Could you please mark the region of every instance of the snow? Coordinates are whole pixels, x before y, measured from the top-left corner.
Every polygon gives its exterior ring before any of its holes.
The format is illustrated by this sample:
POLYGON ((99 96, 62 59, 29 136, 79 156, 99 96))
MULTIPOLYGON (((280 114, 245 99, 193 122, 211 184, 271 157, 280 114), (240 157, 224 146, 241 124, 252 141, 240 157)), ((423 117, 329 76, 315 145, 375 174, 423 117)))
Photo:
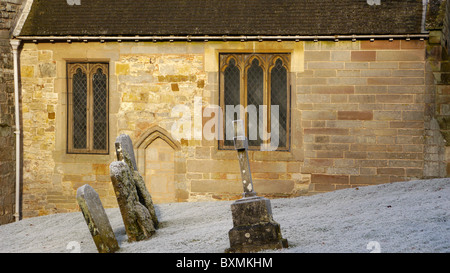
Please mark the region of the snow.
MULTIPOLYGON (((385 253, 438 252, 450 252, 450 179, 431 179, 387 184, 340 190, 322 194, 285 199, 271 199, 274 220, 280 224, 283 238, 288 240, 289 248, 267 252, 322 253, 326 252, 337 253, 365 253, 376 251, 385 253)), ((214 201, 209 202, 175 203, 155 205, 160 222, 160 226, 155 235, 145 241, 128 243, 119 208, 105 209, 120 246, 119 252, 206 253, 222 253, 229 246, 228 231, 233 227, 230 208, 232 201, 214 201)), ((81 212, 57 214, 31 218, 0 226, 0 252, 5 253, 70 252, 74 251, 89 252, 97 252, 93 241, 81 212)))

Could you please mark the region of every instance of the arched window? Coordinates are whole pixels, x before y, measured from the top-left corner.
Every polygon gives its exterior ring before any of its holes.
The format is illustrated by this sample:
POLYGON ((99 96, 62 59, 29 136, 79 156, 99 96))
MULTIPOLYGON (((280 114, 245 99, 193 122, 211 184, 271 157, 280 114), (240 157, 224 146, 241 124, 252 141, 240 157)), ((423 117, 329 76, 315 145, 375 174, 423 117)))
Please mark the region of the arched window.
POLYGON ((289 107, 290 99, 289 70, 290 55, 286 53, 276 54, 234 53, 219 53, 221 75, 220 80, 220 101, 221 107, 224 112, 222 125, 224 134, 219 142, 219 149, 234 149, 232 134, 232 121, 238 119, 244 120, 250 150, 266 149, 269 145, 280 151, 289 150, 289 127, 290 111, 289 107))
POLYGON ((271 124, 273 128, 278 127, 279 129, 274 131, 272 137, 278 137, 279 141, 278 146, 281 147, 286 147, 287 135, 287 116, 288 96, 287 68, 285 67, 281 58, 277 58, 274 67, 270 71, 270 86, 271 84, 270 93, 270 99, 271 105, 278 105, 279 109, 278 115, 271 115, 271 124))
POLYGON ((73 132, 72 136, 74 149, 87 149, 87 139, 86 135, 87 125, 87 77, 85 71, 82 70, 82 68, 77 68, 76 72, 73 76, 72 87, 73 92, 72 101, 73 127, 73 132))
POLYGON ((92 82, 93 90, 93 105, 94 109, 93 114, 93 146, 94 150, 103 150, 107 149, 107 127, 108 123, 107 110, 107 78, 102 69, 98 68, 97 72, 93 76, 92 82))
POLYGON ((105 154, 109 153, 108 144, 108 64, 102 63, 67 63, 68 95, 68 138, 67 149, 68 153, 88 153, 105 154))
MULTIPOLYGON (((239 119, 240 112, 234 112, 234 107, 240 105, 240 87, 241 83, 240 78, 241 78, 240 73, 240 69, 236 65, 236 61, 234 58, 230 58, 226 67, 224 71, 224 104, 227 105, 233 106, 233 110, 231 111, 224 108, 225 116, 229 115, 231 117, 226 120, 226 128, 232 128, 232 120, 239 119)), ((229 146, 233 145, 233 139, 229 140, 225 140, 225 145, 229 146)))
POLYGON ((247 128, 248 142, 249 146, 258 146, 262 144, 261 129, 258 123, 260 116, 259 110, 261 105, 264 105, 264 72, 262 68, 258 59, 254 58, 251 62, 251 65, 247 72, 247 128))

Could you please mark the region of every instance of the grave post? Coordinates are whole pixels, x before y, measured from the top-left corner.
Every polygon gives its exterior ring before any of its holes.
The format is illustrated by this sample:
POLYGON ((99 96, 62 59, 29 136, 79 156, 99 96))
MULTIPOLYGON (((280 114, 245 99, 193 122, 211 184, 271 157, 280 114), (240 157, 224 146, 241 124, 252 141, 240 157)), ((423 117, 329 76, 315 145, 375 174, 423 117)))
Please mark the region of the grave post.
POLYGON ((255 252, 266 249, 279 249, 288 247, 287 240, 282 238, 279 224, 273 220, 270 200, 266 198, 257 196, 253 188, 253 185, 248 157, 248 142, 246 138, 242 120, 234 121, 234 139, 235 149, 237 150, 243 187, 243 198, 236 201, 231 205, 231 209, 233 222, 233 227, 229 232, 230 247, 224 252, 233 253, 237 252, 242 253, 255 252))

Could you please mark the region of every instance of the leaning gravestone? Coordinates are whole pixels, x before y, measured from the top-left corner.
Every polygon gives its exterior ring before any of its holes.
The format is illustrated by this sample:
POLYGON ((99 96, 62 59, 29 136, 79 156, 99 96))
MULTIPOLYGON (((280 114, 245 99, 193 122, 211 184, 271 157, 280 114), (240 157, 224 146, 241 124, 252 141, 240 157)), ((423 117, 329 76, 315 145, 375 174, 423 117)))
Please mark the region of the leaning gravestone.
POLYGON ((116 138, 115 145, 117 157, 117 160, 125 162, 129 167, 132 174, 134 184, 136 188, 137 193, 139 202, 145 206, 149 212, 155 228, 157 228, 159 223, 156 215, 151 196, 148 191, 145 185, 145 181, 137 169, 137 166, 135 158, 134 151, 131 139, 127 134, 121 134, 116 138))
POLYGON ((77 200, 87 224, 96 246, 99 253, 112 253, 119 249, 119 246, 105 211, 97 192, 90 186, 87 184, 77 188, 77 200))
POLYGON ((147 239, 153 235, 158 225, 158 221, 153 204, 152 199, 145 185, 144 180, 137 170, 133 147, 130 136, 122 134, 116 138, 115 146, 118 161, 115 161, 110 164, 110 173, 111 179, 122 216, 129 242, 130 241, 138 241, 147 239))
POLYGON ((110 164, 110 171, 111 179, 115 192, 127 235, 130 242, 144 240, 152 236, 155 232, 155 228, 149 211, 144 205, 140 203, 139 199, 130 169, 126 163, 122 161, 115 161, 110 164))
POLYGON ((134 151, 131 139, 128 135, 124 134, 121 134, 116 138, 115 145, 117 156, 117 160, 120 161, 124 161, 129 165, 131 170, 137 170, 137 165, 136 163, 134 151))

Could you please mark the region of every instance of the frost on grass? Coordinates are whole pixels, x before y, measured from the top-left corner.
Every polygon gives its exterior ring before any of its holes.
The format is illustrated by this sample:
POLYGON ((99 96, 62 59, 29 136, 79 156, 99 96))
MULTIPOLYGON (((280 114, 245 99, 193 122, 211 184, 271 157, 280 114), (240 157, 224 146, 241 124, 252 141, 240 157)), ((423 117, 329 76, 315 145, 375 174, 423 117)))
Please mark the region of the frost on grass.
MULTIPOLYGON (((450 252, 450 179, 435 179, 395 183, 341 190, 322 194, 286 199, 271 199, 274 220, 280 224, 283 237, 289 241, 289 248, 271 252, 331 252, 336 253, 349 252, 368 253, 378 248, 382 253, 413 252, 450 252)), ((119 252, 167 252, 188 253, 215 252, 222 253, 229 246, 228 231, 232 228, 231 201, 208 202, 154 204, 161 226, 152 237, 144 241, 128 243, 119 209, 105 209, 115 234, 121 248, 119 252)), ((71 252, 65 248, 70 241, 80 242, 80 252, 97 252, 81 212, 38 217, 0 226, 0 252, 71 252)))

